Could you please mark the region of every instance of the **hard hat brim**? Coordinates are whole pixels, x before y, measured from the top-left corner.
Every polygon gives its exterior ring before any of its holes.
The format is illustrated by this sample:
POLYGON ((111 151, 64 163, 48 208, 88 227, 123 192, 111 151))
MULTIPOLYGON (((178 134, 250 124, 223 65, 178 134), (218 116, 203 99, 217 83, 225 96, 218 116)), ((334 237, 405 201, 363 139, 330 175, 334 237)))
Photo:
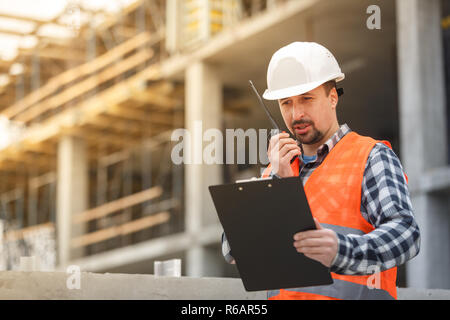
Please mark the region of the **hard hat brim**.
POLYGON ((337 82, 342 81, 345 77, 344 73, 339 73, 341 74, 331 76, 327 79, 309 83, 297 86, 294 86, 277 90, 271 91, 270 92, 267 88, 263 94, 263 98, 267 100, 276 100, 286 98, 303 94, 312 90, 329 81, 334 79, 337 82))

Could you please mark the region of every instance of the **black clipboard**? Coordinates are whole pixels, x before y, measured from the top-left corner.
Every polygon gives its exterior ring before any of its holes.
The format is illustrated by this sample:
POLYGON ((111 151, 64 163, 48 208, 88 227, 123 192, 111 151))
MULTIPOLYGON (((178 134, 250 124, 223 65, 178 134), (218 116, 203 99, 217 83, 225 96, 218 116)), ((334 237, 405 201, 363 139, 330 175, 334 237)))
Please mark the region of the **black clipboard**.
POLYGON ((323 285, 333 284, 329 269, 320 263, 297 252, 293 245, 293 235, 297 232, 316 229, 304 191, 302 183, 299 177, 292 177, 279 179, 264 179, 239 183, 210 186, 209 190, 229 244, 246 291, 271 290, 323 285))

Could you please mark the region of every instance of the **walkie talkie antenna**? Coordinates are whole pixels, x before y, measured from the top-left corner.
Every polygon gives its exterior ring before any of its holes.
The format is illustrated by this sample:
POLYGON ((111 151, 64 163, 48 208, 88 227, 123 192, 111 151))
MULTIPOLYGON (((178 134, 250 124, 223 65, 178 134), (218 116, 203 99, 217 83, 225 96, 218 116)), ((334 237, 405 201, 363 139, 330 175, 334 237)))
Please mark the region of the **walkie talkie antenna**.
POLYGON ((271 114, 269 110, 264 103, 260 95, 251 80, 249 80, 250 85, 256 95, 261 106, 264 110, 272 124, 273 128, 278 130, 279 132, 280 130, 280 128, 271 114))
MULTIPOLYGON (((273 128, 277 130, 279 134, 281 131, 281 129, 280 128, 271 114, 269 110, 264 103, 260 95, 251 80, 249 80, 250 85, 256 95, 261 106, 264 110, 272 124, 273 128)), ((302 145, 298 140, 297 143, 299 146, 301 150, 301 153, 304 154, 303 147, 302 145)), ((295 156, 291 161, 291 163, 295 160, 295 156)), ((289 135, 292 137, 292 136, 290 133, 289 135)), ((295 137, 294 140, 296 140, 295 137)))

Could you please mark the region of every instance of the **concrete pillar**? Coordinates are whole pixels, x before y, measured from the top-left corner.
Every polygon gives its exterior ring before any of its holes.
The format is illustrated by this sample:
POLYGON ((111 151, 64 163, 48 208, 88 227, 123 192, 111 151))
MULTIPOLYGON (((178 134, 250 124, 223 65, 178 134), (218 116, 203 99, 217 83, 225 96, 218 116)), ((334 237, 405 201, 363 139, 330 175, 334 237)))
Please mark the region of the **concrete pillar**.
POLYGON ((407 265, 407 286, 426 288, 450 288, 450 277, 448 272, 450 268, 450 242, 448 202, 445 195, 431 194, 422 188, 424 176, 433 168, 446 166, 447 145, 445 115, 445 95, 444 68, 443 64, 440 4, 440 0, 396 0, 397 26, 398 71, 399 79, 400 121, 401 156, 404 167, 409 179, 409 185, 414 210, 421 232, 421 250, 418 256, 407 265))
MULTIPOLYGON (((214 67, 203 62, 195 62, 186 71, 186 96, 185 127, 191 135, 191 144, 189 149, 193 163, 185 165, 185 206, 186 210, 185 223, 186 231, 195 239, 204 227, 218 222, 216 212, 208 190, 208 186, 223 183, 221 165, 217 164, 205 164, 202 158, 202 150, 209 142, 203 143, 203 131, 212 128, 221 129, 222 117, 222 84, 214 67)), ((187 253, 186 269, 189 276, 201 276, 205 274, 209 265, 215 263, 207 258, 210 256, 200 243, 196 243, 187 253)))
POLYGON ((208 41, 212 34, 211 25, 211 2, 208 0, 199 0, 198 3, 199 10, 203 11, 198 20, 200 25, 199 26, 199 36, 202 40, 203 41, 208 41))
POLYGON ((61 267, 68 264, 73 258, 77 258, 81 254, 81 250, 74 251, 70 249, 70 241, 73 236, 80 235, 83 231, 83 225, 73 225, 72 220, 72 216, 76 213, 84 211, 88 208, 88 163, 86 153, 86 147, 85 143, 82 139, 70 136, 65 136, 60 139, 58 146, 57 173, 57 238, 58 262, 61 267))
POLYGON ((169 53, 174 54, 179 48, 180 26, 180 2, 177 0, 166 0, 166 25, 165 29, 166 35, 166 42, 165 40, 166 49, 169 53))

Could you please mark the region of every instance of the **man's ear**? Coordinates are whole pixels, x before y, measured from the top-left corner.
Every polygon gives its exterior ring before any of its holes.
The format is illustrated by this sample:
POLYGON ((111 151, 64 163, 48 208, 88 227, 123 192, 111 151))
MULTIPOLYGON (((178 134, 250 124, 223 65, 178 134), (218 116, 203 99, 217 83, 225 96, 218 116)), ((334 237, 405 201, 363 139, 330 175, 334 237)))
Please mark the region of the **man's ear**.
POLYGON ((332 90, 330 90, 329 98, 330 100, 332 109, 336 109, 337 104, 339 99, 336 88, 332 88, 332 90))

